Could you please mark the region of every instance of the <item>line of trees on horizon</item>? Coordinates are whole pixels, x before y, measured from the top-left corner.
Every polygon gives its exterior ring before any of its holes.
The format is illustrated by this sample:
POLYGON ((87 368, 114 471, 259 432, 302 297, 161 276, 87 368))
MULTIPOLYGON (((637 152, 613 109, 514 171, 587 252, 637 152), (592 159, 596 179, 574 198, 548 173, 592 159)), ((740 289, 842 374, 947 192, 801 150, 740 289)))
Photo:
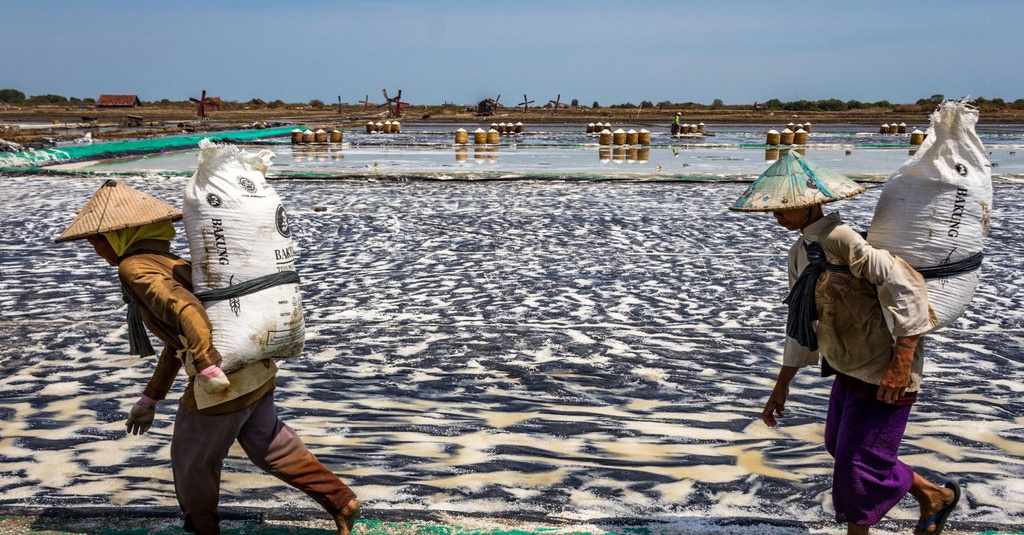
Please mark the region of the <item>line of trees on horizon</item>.
MULTIPOLYGON (((703 110, 750 109, 755 108, 774 111, 813 111, 836 112, 857 110, 888 109, 899 111, 914 111, 924 108, 936 106, 947 98, 941 94, 934 94, 927 98, 922 98, 913 103, 893 103, 887 100, 873 102, 833 99, 782 101, 774 98, 753 103, 733 104, 726 104, 720 99, 714 99, 711 104, 663 101, 656 103, 645 100, 638 105, 629 102, 607 106, 613 109, 660 109, 703 110)), ((27 96, 18 89, 0 89, 0 103, 8 105, 66 105, 91 106, 96 104, 96 98, 81 98, 50 94, 27 96)), ((971 99, 980 109, 987 111, 1016 110, 1024 110, 1024 98, 1008 101, 1002 98, 992 98, 978 97, 971 99)), ((274 108, 292 105, 307 106, 318 108, 327 106, 322 100, 314 99, 306 103, 286 103, 280 100, 261 102, 261 105, 274 108)), ((162 99, 158 101, 141 101, 145 104, 156 105, 192 105, 188 100, 176 101, 162 99)), ((229 105, 241 105, 250 104, 257 99, 244 103, 222 101, 229 105)), ((579 100, 573 99, 570 105, 574 108, 580 107, 579 100)), ((595 109, 602 107, 596 100, 590 107, 595 109)))

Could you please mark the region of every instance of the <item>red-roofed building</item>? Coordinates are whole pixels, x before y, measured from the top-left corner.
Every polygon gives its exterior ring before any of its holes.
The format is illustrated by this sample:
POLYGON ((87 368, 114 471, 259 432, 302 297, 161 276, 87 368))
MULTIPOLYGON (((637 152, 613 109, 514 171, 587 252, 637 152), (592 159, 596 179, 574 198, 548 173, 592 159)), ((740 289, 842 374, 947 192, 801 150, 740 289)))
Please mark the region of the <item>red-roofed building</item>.
POLYGON ((112 95, 106 94, 100 96, 97 102, 97 107, 137 107, 142 105, 140 99, 135 95, 112 95))

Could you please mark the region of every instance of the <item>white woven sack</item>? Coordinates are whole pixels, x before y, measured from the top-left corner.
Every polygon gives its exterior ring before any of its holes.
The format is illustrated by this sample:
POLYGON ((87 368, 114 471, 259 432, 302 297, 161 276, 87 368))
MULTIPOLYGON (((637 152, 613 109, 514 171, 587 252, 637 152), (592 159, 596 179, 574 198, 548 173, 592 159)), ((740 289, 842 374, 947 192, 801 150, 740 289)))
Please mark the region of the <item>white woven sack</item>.
MULTIPOLYGON (((891 175, 883 189, 871 223, 867 239, 873 246, 892 252, 916 268, 934 267, 965 259, 981 251, 989 230, 992 200, 991 165, 975 129, 979 113, 964 100, 944 102, 931 116, 931 124, 925 140, 913 157, 891 175)), ((938 320, 935 330, 949 325, 963 314, 972 299, 980 277, 980 269, 947 278, 927 279, 929 302, 938 320)))
MULTIPOLYGON (((192 260, 194 292, 223 288, 282 271, 294 271, 294 247, 284 209, 279 197, 266 180, 265 174, 274 157, 272 152, 247 153, 232 145, 218 145, 204 139, 199 146, 198 170, 186 185, 183 206, 183 217, 192 260)), ((304 343, 304 324, 298 284, 282 284, 241 297, 204 303, 213 327, 213 342, 223 358, 221 366, 225 371, 234 371, 247 363, 272 358, 300 357, 304 343)))

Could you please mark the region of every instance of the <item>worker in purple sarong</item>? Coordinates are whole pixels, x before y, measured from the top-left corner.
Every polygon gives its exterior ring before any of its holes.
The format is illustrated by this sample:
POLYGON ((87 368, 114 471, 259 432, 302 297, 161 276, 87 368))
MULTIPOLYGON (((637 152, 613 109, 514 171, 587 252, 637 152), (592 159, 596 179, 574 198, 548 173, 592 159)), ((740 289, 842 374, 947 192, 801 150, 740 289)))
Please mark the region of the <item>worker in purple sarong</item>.
POLYGON ((916 535, 940 533, 960 497, 960 489, 953 481, 941 487, 925 479, 897 457, 912 406, 921 385, 924 353, 922 335, 935 325, 923 277, 900 258, 868 244, 862 236, 844 223, 838 213, 823 214, 822 205, 863 192, 864 188, 844 176, 812 163, 791 152, 762 174, 730 208, 737 211, 771 211, 780 226, 801 233, 788 255, 789 286, 787 332, 782 369, 760 417, 768 426, 775 426, 783 415, 792 379, 800 368, 821 362, 823 376, 834 376, 825 428, 825 446, 834 459, 832 499, 837 522, 846 523, 849 534, 867 534, 908 492, 920 503, 920 520, 914 531, 916 535))

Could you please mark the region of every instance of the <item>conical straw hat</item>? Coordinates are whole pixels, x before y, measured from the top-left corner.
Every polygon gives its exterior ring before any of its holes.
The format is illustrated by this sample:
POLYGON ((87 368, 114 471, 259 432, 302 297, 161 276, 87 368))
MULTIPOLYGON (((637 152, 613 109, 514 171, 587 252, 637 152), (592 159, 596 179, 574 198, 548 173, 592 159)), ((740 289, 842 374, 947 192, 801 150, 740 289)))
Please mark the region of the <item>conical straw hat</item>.
POLYGON ((801 157, 795 152, 791 151, 772 165, 755 180, 729 209, 735 211, 759 212, 788 210, 804 208, 836 201, 864 192, 865 188, 841 174, 815 164, 801 157))
POLYGON ((62 234, 55 241, 56 243, 85 238, 97 234, 164 221, 175 221, 182 218, 181 211, 162 201, 131 187, 109 179, 97 191, 62 234))

